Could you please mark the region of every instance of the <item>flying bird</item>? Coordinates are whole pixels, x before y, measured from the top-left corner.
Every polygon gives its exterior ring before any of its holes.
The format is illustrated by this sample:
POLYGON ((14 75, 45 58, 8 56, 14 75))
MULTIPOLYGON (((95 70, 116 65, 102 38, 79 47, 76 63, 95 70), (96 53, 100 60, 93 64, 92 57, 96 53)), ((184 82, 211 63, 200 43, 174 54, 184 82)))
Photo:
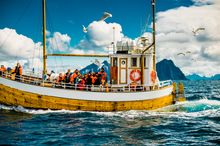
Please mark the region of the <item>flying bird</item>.
POLYGON ((104 12, 104 13, 100 20, 98 21, 103 21, 110 17, 112 17, 112 14, 108 13, 109 12, 104 12))
POLYGON ((82 32, 87 33, 87 28, 83 25, 82 24, 83 30, 84 31, 82 32))
POLYGON ((204 28, 196 28, 198 29, 193 29, 192 31, 194 36, 198 35, 198 32, 206 29, 204 28))
POLYGON ((183 53, 179 53, 177 54, 178 56, 181 55, 185 56, 185 54, 183 53))
MULTIPOLYGON (((103 21, 110 17, 112 17, 112 14, 108 13, 109 12, 104 12, 104 13, 100 20, 98 21, 103 21)), ((83 32, 86 33, 88 32, 88 27, 86 27, 83 25, 82 24, 83 30, 83 32)))
POLYGON ((192 53, 190 51, 186 51, 187 55, 188 54, 192 53))

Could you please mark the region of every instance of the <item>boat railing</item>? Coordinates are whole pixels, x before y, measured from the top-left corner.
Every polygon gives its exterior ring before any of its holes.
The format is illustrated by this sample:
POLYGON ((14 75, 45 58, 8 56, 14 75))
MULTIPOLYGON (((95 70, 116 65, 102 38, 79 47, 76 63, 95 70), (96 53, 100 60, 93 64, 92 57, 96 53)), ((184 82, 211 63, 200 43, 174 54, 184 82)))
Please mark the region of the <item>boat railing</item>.
POLYGON ((154 88, 150 86, 140 85, 129 85, 131 84, 124 86, 119 86, 104 84, 106 85, 92 85, 78 84, 74 84, 62 82, 50 81, 46 80, 42 80, 42 78, 24 75, 20 76, 16 76, 12 74, 8 73, 3 73, 2 76, 4 78, 28 84, 45 87, 58 88, 67 89, 87 91, 98 92, 137 92, 150 91, 167 86, 172 84, 172 81, 170 80, 165 81, 161 82, 157 88, 154 88))
POLYGON ((160 81, 159 83, 159 87, 163 87, 168 86, 173 84, 172 80, 167 80, 163 81, 160 81))

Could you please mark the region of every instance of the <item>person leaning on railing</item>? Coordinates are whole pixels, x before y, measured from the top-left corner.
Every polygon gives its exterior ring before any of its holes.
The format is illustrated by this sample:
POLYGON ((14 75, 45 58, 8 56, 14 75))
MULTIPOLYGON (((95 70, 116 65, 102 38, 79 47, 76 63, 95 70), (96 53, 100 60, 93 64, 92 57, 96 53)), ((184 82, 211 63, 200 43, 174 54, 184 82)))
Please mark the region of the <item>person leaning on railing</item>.
POLYGON ((78 77, 80 73, 79 72, 77 68, 72 75, 70 77, 70 83, 73 84, 77 84, 78 82, 78 77))
POLYGON ((1 65, 0 72, 0 76, 4 75, 2 74, 6 72, 6 69, 4 65, 1 65))
POLYGON ((14 74, 15 74, 15 79, 16 81, 20 81, 21 80, 22 72, 22 67, 18 62, 16 68, 15 66, 14 72, 11 73, 14 74))

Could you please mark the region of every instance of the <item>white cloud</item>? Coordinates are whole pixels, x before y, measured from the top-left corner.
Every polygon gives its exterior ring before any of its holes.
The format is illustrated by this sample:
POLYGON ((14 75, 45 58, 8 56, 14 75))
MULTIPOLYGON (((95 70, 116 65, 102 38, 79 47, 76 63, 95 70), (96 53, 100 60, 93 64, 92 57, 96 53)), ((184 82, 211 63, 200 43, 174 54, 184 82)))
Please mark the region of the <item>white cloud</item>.
POLYGON ((65 52, 69 51, 71 38, 66 34, 62 34, 59 32, 55 32, 52 37, 51 37, 47 39, 48 43, 48 46, 49 52, 65 52))
POLYGON ((208 76, 213 74, 220 73, 220 69, 219 65, 217 66, 219 59, 217 59, 220 52, 220 17, 220 2, 217 0, 194 0, 195 5, 188 7, 181 7, 157 13, 157 50, 158 60, 162 60, 164 58, 168 58, 173 60, 186 74, 197 73, 208 76), (198 32, 198 36, 194 36, 192 32, 193 28, 195 29, 200 27, 206 28, 204 29, 206 30, 198 32), (181 52, 185 52, 188 51, 192 52, 184 57, 176 55, 181 52), (198 7, 198 3, 202 3, 198 7))
POLYGON ((203 5, 212 4, 214 0, 192 0, 195 4, 196 5, 203 5))
POLYGON ((5 29, 0 29, 0 63, 9 66, 13 67, 18 61, 22 64, 28 63, 31 64, 31 60, 38 59, 40 58, 40 54, 42 54, 42 48, 41 43, 36 43, 31 39, 21 34, 18 34, 15 29, 3 28, 5 29))
POLYGON ((209 46, 206 48, 202 49, 202 52, 203 56, 211 59, 215 61, 220 61, 220 56, 219 58, 220 54, 220 43, 216 44, 209 46))
POLYGON ((112 42, 113 42, 113 36, 115 41, 115 42, 121 40, 124 35, 122 33, 122 28, 120 24, 116 23, 107 23, 104 21, 94 21, 88 25, 88 32, 84 35, 86 35, 84 39, 80 41, 80 43, 73 48, 75 48, 81 50, 95 50, 96 52, 100 52, 108 51, 108 47, 110 47, 112 42))

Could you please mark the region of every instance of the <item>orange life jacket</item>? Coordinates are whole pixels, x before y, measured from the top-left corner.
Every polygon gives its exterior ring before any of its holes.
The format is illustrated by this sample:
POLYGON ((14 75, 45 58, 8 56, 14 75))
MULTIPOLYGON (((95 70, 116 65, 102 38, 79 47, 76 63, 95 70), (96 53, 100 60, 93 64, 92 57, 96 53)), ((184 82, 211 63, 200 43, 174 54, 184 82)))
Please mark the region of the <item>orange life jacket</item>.
POLYGON ((20 67, 19 70, 19 74, 22 75, 23 69, 22 71, 22 67, 20 67))
POLYGON ((3 66, 1 69, 0 67, 0 71, 5 72, 6 70, 5 66, 4 68, 3 66))
POLYGON ((15 69, 15 74, 18 75, 22 75, 22 67, 20 66, 16 66, 15 69))
POLYGON ((64 76, 58 76, 57 82, 62 82, 64 80, 64 76))
POLYGON ((154 84, 156 80, 156 72, 155 71, 151 71, 151 80, 154 84))
POLYGON ((101 80, 106 80, 107 75, 106 72, 99 72, 100 75, 101 73, 101 80))
POLYGON ((92 82, 92 84, 95 84, 95 80, 96 82, 97 77, 91 76, 92 82))
POLYGON ((76 72, 75 74, 74 72, 70 77, 70 82, 72 83, 77 76, 76 72))

